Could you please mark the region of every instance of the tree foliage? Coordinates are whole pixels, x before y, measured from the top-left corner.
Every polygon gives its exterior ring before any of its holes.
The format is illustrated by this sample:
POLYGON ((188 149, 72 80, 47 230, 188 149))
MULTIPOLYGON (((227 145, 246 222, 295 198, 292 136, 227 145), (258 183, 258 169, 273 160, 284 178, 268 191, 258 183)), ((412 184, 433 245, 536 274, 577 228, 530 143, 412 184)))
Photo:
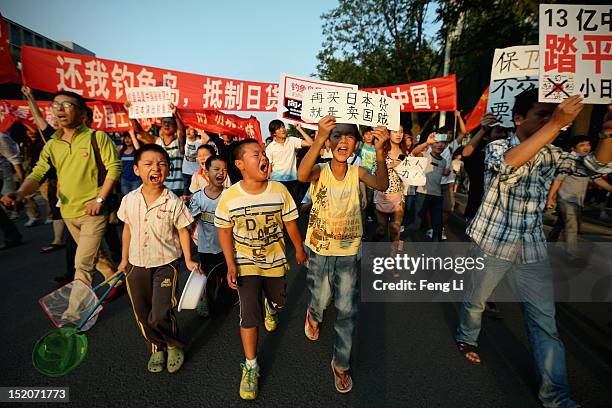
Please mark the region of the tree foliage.
MULTIPOLYGON (((322 48, 318 55, 318 74, 323 79, 357 84, 361 87, 378 87, 426 80, 442 75, 443 69, 444 49, 450 33, 459 26, 451 45, 451 61, 450 72, 457 74, 459 105, 466 110, 471 109, 489 82, 491 65, 494 49, 517 45, 538 44, 538 18, 539 2, 528 0, 441 0, 437 1, 415 0, 339 0, 338 6, 322 15, 322 26, 324 37, 322 48), (425 33, 429 23, 427 18, 429 12, 441 26, 435 36, 428 37, 425 33)), ((421 123, 428 115, 419 115, 412 113, 410 117, 413 133, 420 133, 421 123)))
MULTIPOLYGON (((318 55, 319 63, 317 68, 320 76, 327 80, 357 84, 361 88, 385 86, 418 81, 431 78, 439 69, 440 62, 439 53, 433 45, 433 39, 426 37, 424 32, 427 9, 432 6, 432 1, 416 0, 340 0, 338 7, 322 15, 324 40, 321 50, 318 55)), ((412 114, 413 131, 420 132, 418 115, 412 114)))

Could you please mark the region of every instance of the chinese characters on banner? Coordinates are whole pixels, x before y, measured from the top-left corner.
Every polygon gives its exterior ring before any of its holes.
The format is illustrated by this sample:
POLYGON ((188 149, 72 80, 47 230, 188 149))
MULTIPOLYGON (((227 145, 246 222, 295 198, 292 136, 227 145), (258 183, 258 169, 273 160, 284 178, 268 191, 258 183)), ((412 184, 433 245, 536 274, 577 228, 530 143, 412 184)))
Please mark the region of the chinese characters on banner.
POLYGON ((400 108, 401 112, 410 112, 455 111, 457 108, 456 76, 454 74, 444 77, 442 77, 420 82, 406 84, 386 87, 361 89, 363 91, 384 95, 399 100, 401 105, 400 108))
POLYGON ((426 184, 425 168, 426 168, 428 159, 424 157, 418 157, 408 156, 397 166, 394 169, 402 181, 404 185, 417 186, 422 186, 426 184))
POLYGON ((508 128, 514 127, 512 112, 516 95, 524 91, 538 87, 538 77, 539 49, 538 45, 529 45, 504 48, 495 50, 492 66, 486 112, 491 112, 497 117, 499 125, 508 128))
POLYGON ((321 118, 329 115, 335 117, 338 123, 348 123, 366 125, 374 127, 379 126, 384 126, 390 130, 399 130, 400 120, 400 101, 383 95, 360 91, 343 89, 332 90, 327 88, 319 90, 306 90, 303 94, 301 118, 306 122, 318 123, 321 118))
POLYGON ((129 112, 129 118, 139 119, 148 118, 153 118, 168 117, 172 116, 172 111, 170 107, 172 100, 171 88, 167 87, 137 87, 126 89, 126 95, 127 99, 130 103, 129 112))
POLYGON ((200 75, 138 65, 34 47, 22 46, 22 74, 25 84, 35 89, 52 93, 62 90, 73 91, 86 98, 124 103, 126 99, 126 88, 165 86, 171 88, 173 104, 178 108, 235 111, 262 111, 275 112, 278 99, 278 84, 246 81, 200 75))
POLYGON ((278 105, 278 118, 287 122, 295 124, 302 123, 304 127, 317 130, 317 126, 304 122, 301 117, 302 109, 303 93, 308 90, 326 89, 335 90, 350 89, 356 91, 358 87, 357 85, 331 82, 314 79, 304 78, 294 76, 286 74, 281 74, 280 81, 278 105))
POLYGON ((540 4, 539 15, 539 43, 540 47, 539 94, 539 102, 559 102, 571 95, 580 94, 584 95, 584 103, 601 104, 612 104, 612 6, 594 5, 556 5, 540 4))
MULTIPOLYGON (((211 110, 180 110, 179 112, 184 123, 197 129, 215 133, 230 134, 239 138, 253 138, 262 141, 260 123, 255 117, 243 118, 233 115, 211 110)), ((87 102, 87 106, 91 108, 94 113, 91 128, 108 132, 120 132, 129 130, 131 126, 128 116, 121 104, 98 101, 94 102, 87 102)), ((36 126, 26 101, 22 100, 0 100, 0 131, 6 132, 16 121, 33 128, 36 126)), ((54 126, 54 119, 49 101, 36 101, 47 122, 54 126)), ((144 129, 148 129, 154 124, 160 124, 159 120, 138 119, 144 129)))

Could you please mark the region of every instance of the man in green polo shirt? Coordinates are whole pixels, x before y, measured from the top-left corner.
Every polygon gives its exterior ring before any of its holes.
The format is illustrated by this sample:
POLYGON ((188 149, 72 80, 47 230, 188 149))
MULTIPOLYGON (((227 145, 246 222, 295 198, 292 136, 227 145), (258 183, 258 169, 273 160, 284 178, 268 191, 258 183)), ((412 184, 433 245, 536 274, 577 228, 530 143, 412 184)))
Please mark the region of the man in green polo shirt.
POLYGON ((106 277, 112 275, 114 266, 101 249, 101 245, 109 216, 102 212, 103 203, 111 192, 121 173, 121 166, 115 145, 107 134, 96 130, 95 135, 103 165, 108 173, 102 186, 98 186, 98 170, 92 144, 92 130, 83 124, 85 105, 84 99, 76 93, 61 90, 53 98, 52 107, 53 113, 58 119, 59 128, 42 150, 38 161, 32 171, 17 191, 6 194, 1 200, 7 205, 13 205, 37 190, 40 181, 52 166, 57 170, 59 192, 61 204, 60 210, 69 231, 77 243, 77 249, 75 257, 75 279, 80 279, 91 284, 93 273, 96 268, 106 277))

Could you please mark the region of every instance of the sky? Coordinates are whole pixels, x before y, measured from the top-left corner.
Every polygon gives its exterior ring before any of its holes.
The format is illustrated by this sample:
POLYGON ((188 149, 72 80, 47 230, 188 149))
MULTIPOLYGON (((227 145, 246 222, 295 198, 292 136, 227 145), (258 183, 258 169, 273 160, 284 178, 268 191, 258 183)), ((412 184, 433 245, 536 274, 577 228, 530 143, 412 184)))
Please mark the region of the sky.
MULTIPOLYGON (((288 73, 299 76, 310 76, 316 73, 317 55, 323 40, 320 15, 338 5, 336 1, 328 0, 289 1, 201 0, 149 1, 113 0, 102 1, 46 0, 0 0, 0 12, 6 17, 53 40, 74 42, 94 52, 96 57, 198 74, 263 82, 278 82, 280 73, 288 73)), ((276 116, 271 113, 238 113, 242 116, 256 115, 260 121, 264 134, 268 122, 276 116)))

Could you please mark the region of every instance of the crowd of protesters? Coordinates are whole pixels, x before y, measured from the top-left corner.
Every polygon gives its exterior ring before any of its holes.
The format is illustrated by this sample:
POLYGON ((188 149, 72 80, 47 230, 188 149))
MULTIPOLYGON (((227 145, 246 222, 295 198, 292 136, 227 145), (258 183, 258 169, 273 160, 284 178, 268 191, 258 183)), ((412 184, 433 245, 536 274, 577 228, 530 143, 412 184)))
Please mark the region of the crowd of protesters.
MULTIPOLYGON (((97 271, 106 279, 118 270, 127 276, 110 292, 109 301, 128 291, 137 324, 152 353, 147 364, 149 372, 178 371, 183 363, 183 342, 178 336, 174 312, 180 257, 189 270, 208 275, 218 264, 225 264, 227 287, 239 291, 240 331, 245 356, 239 392, 242 399, 254 399, 258 394, 257 328, 274 331, 286 299, 285 275, 289 268, 285 236, 293 243, 297 264, 307 263, 308 306, 305 315, 305 336, 316 342, 325 309, 332 301, 337 310, 332 367, 335 389, 344 394, 354 386, 350 374, 351 345, 357 322, 361 243, 365 240, 389 241, 392 253, 399 251, 407 234, 422 230, 421 239, 439 242, 447 239, 449 217, 456 211, 455 194, 468 192, 464 213, 469 238, 487 255, 486 272, 474 279, 461 308, 455 341, 462 356, 472 364, 481 364, 478 344, 482 315, 492 292, 504 276, 511 276, 519 285, 532 352, 541 381, 539 397, 544 406, 573 407, 566 371, 564 347, 557 333, 550 266, 546 255, 543 216, 547 209, 557 207, 558 219, 547 240, 556 241, 563 230, 569 258, 577 260, 576 242, 588 190, 599 191, 602 218, 607 217, 605 198, 612 188, 605 178, 612 170, 612 110, 607 111, 598 141, 581 135, 571 139, 571 153, 551 144, 582 110, 581 97, 570 97, 558 105, 538 103, 537 88, 517 96, 513 112, 515 129, 500 128, 493 113, 483 115, 478 130, 469 136, 460 113, 455 113, 455 128, 448 126, 413 138, 401 125, 398 131, 337 123, 334 117, 322 118, 313 136, 298 125, 293 137, 280 119, 271 121, 265 147, 253 139, 238 140, 185 126, 175 107, 172 116, 161 119, 161 127, 147 131, 132 119, 133 130, 120 135, 118 146, 105 132, 90 129, 91 115, 80 95, 62 91, 55 94, 51 106, 56 123, 46 123, 27 86, 23 90, 37 127, 23 130, 25 137, 19 140, 17 127, 0 135, 0 164, 3 204, 0 208, 0 225, 4 234, 3 250, 21 245, 24 237, 14 223, 23 205, 27 216, 26 229, 43 223, 53 225, 49 243, 41 248, 41 253, 66 250, 66 274, 57 278, 60 285, 77 278, 91 285, 97 271), (424 185, 406 185, 395 170, 409 157, 425 157, 424 185), (301 217, 296 203, 302 203, 308 221, 304 239, 296 221, 301 217), (46 206, 45 219, 35 198, 39 189, 46 206)), ((201 297, 196 311, 207 317, 210 298, 201 297)))

